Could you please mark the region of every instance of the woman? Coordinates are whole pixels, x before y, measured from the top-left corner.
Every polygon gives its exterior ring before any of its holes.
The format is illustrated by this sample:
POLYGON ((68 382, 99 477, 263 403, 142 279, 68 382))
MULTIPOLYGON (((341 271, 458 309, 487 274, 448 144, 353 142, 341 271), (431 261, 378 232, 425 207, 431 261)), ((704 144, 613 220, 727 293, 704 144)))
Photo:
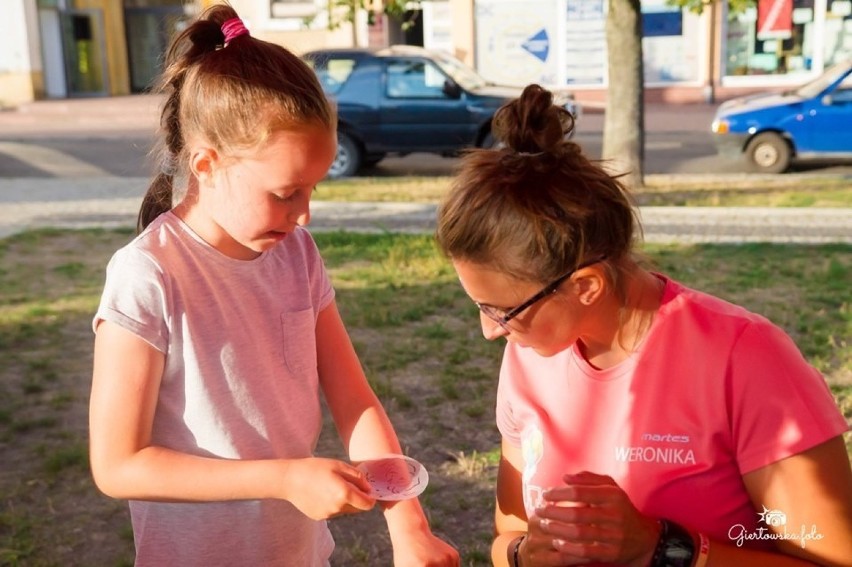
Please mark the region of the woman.
POLYGON ((552 94, 533 84, 496 114, 493 129, 503 146, 496 150, 476 150, 467 155, 451 190, 439 210, 437 240, 452 262, 464 289, 479 308, 483 333, 488 340, 507 339, 497 394, 497 424, 502 436, 502 454, 497 481, 496 532, 491 554, 496 566, 603 564, 642 566, 852 565, 852 477, 842 435, 849 429, 822 377, 806 363, 790 338, 766 319, 641 267, 632 249, 639 230, 628 195, 617 179, 589 161, 565 135, 574 125, 570 115, 552 103, 552 94))

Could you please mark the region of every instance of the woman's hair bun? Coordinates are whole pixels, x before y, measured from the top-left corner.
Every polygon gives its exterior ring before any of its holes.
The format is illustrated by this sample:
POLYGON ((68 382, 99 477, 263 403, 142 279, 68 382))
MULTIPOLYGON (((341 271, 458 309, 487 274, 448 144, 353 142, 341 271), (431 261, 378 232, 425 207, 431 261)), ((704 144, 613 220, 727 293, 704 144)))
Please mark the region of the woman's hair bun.
POLYGON ((494 116, 492 124, 492 132, 496 140, 512 150, 524 153, 535 154, 543 152, 550 153, 558 151, 566 138, 566 134, 572 130, 574 125, 573 117, 568 110, 553 104, 553 94, 538 84, 529 84, 523 91, 520 97, 503 105, 494 116))

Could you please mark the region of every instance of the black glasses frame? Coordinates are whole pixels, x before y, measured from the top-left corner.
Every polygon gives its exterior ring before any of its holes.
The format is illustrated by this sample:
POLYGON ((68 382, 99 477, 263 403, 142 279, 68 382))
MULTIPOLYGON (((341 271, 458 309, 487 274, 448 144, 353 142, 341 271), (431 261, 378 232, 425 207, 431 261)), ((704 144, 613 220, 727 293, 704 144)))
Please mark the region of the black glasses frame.
POLYGON ((575 273, 580 270, 605 260, 607 256, 600 256, 593 260, 582 263, 573 269, 560 276, 548 284, 538 292, 522 303, 506 312, 501 316, 497 314, 498 310, 494 307, 487 304, 475 303, 479 310, 490 319, 498 324, 505 330, 510 331, 508 323, 534 304, 557 291, 561 284, 575 273))

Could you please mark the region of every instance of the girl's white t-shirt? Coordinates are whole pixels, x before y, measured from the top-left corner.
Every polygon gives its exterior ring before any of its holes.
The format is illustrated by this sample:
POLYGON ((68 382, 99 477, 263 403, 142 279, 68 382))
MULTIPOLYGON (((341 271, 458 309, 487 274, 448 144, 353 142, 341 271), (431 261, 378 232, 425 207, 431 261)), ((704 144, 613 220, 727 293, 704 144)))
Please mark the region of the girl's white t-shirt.
MULTIPOLYGON (((312 455, 322 426, 317 366, 315 326, 319 312, 333 302, 334 292, 315 244, 308 231, 300 228, 251 262, 227 258, 202 240, 170 211, 157 218, 144 232, 115 254, 108 265, 105 288, 93 325, 105 320, 129 330, 165 354, 165 366, 153 424, 152 443, 186 453, 225 459, 305 458, 312 455)), ((130 502, 138 565, 214 566, 219 565, 326 565, 334 546, 327 524, 309 519, 288 502, 277 500, 195 503, 130 502)))

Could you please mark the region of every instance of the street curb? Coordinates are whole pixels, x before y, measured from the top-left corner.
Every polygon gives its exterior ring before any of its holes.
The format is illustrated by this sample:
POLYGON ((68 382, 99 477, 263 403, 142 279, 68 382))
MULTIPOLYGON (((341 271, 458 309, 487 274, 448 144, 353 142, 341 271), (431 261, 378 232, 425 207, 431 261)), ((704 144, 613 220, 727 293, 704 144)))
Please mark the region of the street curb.
MULTIPOLYGON (((852 243, 852 208, 684 207, 643 207, 637 208, 644 230, 644 241, 650 243, 729 243, 762 242, 785 243, 852 243)), ((107 228, 134 227, 141 199, 149 183, 148 178, 26 178, 0 179, 0 237, 38 228, 107 228)), ((435 229, 436 204, 389 202, 352 202, 312 201, 311 231, 332 231, 430 233, 435 229)))

